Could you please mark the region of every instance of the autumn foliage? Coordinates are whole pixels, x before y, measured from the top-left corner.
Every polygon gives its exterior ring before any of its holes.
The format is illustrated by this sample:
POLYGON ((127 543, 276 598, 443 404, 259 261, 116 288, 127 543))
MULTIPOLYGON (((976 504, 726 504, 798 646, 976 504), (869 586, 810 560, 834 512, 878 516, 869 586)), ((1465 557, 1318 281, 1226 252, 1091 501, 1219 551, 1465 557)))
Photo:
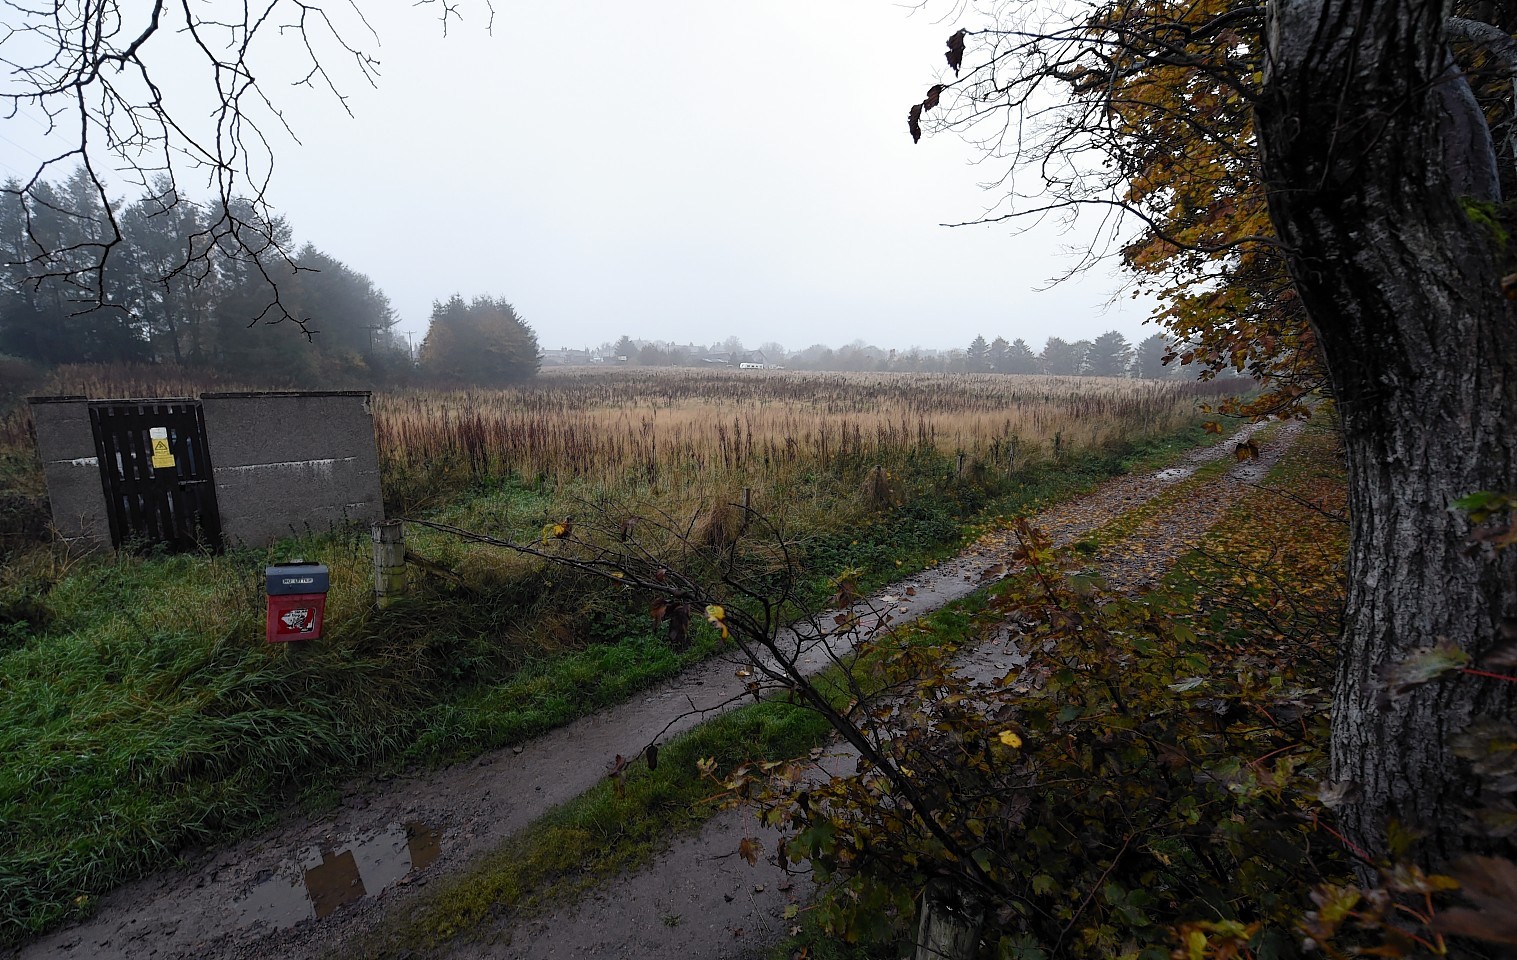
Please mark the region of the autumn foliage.
POLYGON ((915 137, 928 121, 965 136, 995 158, 1010 161, 1014 170, 996 186, 1014 185, 1013 194, 989 219, 1117 206, 1132 214, 1120 254, 1142 293, 1153 294, 1160 304, 1152 318, 1170 333, 1170 362, 1195 365, 1206 379, 1228 369, 1257 376, 1265 388, 1259 396, 1227 405, 1228 412, 1284 416, 1304 414, 1302 398, 1324 386, 1325 373, 1316 341, 1293 286, 1269 218, 1250 105, 1263 60, 1257 44, 1264 8, 1211 0, 1187 4, 1134 0, 1094 6, 1064 29, 1046 33, 1023 24, 1043 21, 1024 4, 998 6, 984 29, 957 31, 949 40, 946 58, 955 78, 932 86, 908 118, 915 137), (1087 153, 1110 158, 1096 170, 1078 164, 1032 163, 1043 182, 1030 188, 1015 186, 1017 162, 1087 153), (1060 106, 1024 113, 1027 102, 1051 95, 1060 106), (995 121, 1001 112, 1019 115, 1012 136, 995 121))
POLYGON ((1173 336, 1177 361, 1199 365, 1206 377, 1228 368, 1257 376, 1267 389, 1257 398, 1232 406, 1235 412, 1288 415, 1305 412, 1300 398, 1323 387, 1325 375, 1316 341, 1280 254, 1268 212, 1251 111, 1245 98, 1259 64, 1260 50, 1244 37, 1257 35, 1253 22, 1263 12, 1239 13, 1226 0, 1208 0, 1195 4, 1121 5, 1105 8, 1094 18, 1094 28, 1122 35, 1153 30, 1182 39, 1184 56, 1157 59, 1153 48, 1140 46, 1113 53, 1115 62, 1074 82, 1079 92, 1114 69, 1117 78, 1108 94, 1112 148, 1122 154, 1127 181, 1122 201, 1141 214, 1142 227, 1122 251, 1124 263, 1138 278, 1139 288, 1156 296, 1162 305, 1154 317, 1173 336))
MULTIPOLYGON (((943 618, 873 639, 860 655, 874 695, 855 698, 847 714, 878 752, 821 772, 802 764, 745 771, 723 784, 737 796, 758 797, 766 820, 788 832, 780 860, 808 867, 825 891, 811 918, 817 934, 862 943, 911 940, 925 891, 945 886, 983 915, 983 943, 995 957, 1229 958, 1233 957, 1485 955, 1470 943, 1517 941, 1508 917, 1517 896, 1517 865, 1497 858, 1466 858, 1437 875, 1402 860, 1415 837, 1393 830, 1392 859, 1373 863, 1334 826, 1335 790, 1327 786, 1327 734, 1337 621, 1345 588, 1341 558, 1347 533, 1341 475, 1331 467, 1333 435, 1315 430, 1302 442, 1309 454, 1282 467, 1283 477, 1243 496, 1201 548, 1184 558, 1159 586, 1132 596, 1105 588, 1087 550, 1056 550, 1027 523, 1018 524, 1020 572, 997 587, 966 624, 943 618), (1009 643, 1026 664, 1003 674, 975 667, 1009 643), (919 793, 920 803, 901 803, 898 782, 904 778, 919 793), (1375 866, 1379 880, 1367 886, 1354 879, 1359 866, 1375 866)), ((1454 746, 1482 775, 1485 788, 1470 817, 1473 834, 1509 832, 1517 775, 1517 726, 1493 718, 1473 725, 1454 746)), ((1383 672, 1386 696, 1470 666, 1432 652, 1383 672)))
POLYGON ((1267 533, 1309 553, 1322 585, 1316 596, 1282 598, 1256 562, 1260 530, 1241 531, 1211 559, 1196 557, 1163 588, 1138 597, 1110 596, 1075 554, 1054 551, 1031 527, 1021 527, 1023 573, 1004 584, 962 641, 1009 635, 1030 658, 1025 668, 980 682, 965 681, 967 644, 928 628, 906 631, 899 642, 883 641, 865 657, 885 697, 856 705, 852 715, 877 740, 895 770, 920 784, 934 817, 971 855, 957 859, 923 829, 919 810, 880 799, 892 790, 882 771, 861 760, 857 774, 773 783, 770 813, 792 832, 784 854, 833 884, 819 912, 821 926, 847 938, 909 937, 919 893, 929 882, 947 880, 985 906, 988 937, 1001 957, 1170 956, 1177 924, 1224 919, 1243 928, 1267 924, 1286 939, 1312 885, 1344 872, 1342 847, 1317 824, 1312 788, 1324 771, 1327 641, 1316 630, 1341 591, 1329 535, 1312 542, 1302 535, 1313 524, 1283 524, 1267 533), (1262 610, 1276 629, 1258 629, 1262 610))

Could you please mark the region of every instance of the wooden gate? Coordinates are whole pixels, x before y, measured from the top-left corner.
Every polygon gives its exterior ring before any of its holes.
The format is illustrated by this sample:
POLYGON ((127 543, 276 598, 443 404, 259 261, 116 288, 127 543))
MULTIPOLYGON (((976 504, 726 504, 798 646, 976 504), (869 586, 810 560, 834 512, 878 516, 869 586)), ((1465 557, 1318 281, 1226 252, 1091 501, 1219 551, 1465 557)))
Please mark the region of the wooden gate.
POLYGON ((118 546, 164 544, 174 549, 221 548, 220 524, 200 402, 195 400, 95 401, 89 407, 113 545, 118 546))

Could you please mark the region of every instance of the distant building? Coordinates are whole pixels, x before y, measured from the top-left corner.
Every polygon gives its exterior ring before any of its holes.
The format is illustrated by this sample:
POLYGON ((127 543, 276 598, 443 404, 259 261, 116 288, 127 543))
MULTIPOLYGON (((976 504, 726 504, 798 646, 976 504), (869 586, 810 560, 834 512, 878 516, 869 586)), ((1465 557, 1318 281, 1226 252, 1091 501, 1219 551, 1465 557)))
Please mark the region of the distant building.
POLYGON ((739 353, 711 354, 704 357, 703 362, 710 364, 728 366, 746 370, 773 369, 763 352, 758 350, 739 353))
POLYGON ((584 365, 597 361, 588 350, 579 350, 561 347, 556 349, 547 349, 543 351, 543 364, 564 366, 575 365, 584 365))

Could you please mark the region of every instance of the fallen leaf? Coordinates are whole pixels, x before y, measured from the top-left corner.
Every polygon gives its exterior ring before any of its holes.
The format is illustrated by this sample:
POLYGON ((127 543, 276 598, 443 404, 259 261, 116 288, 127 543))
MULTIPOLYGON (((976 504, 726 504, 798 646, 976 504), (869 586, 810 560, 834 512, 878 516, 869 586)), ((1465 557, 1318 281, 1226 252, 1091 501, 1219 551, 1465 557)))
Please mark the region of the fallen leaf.
POLYGON ((725 611, 723 607, 719 605, 712 604, 707 606, 705 609, 706 620, 714 626, 718 628, 723 639, 727 639, 730 636, 728 628, 725 623, 725 611))

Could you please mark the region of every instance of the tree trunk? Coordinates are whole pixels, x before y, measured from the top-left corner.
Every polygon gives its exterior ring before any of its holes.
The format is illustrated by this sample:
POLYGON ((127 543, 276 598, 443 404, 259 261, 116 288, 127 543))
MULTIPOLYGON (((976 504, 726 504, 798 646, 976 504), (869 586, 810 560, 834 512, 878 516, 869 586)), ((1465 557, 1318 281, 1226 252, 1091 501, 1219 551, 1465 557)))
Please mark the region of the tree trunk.
POLYGON ((1424 836, 1418 854, 1436 860, 1470 846, 1461 812, 1473 789, 1466 765, 1452 755, 1447 741, 1477 715, 1512 716, 1517 685, 1454 673, 1384 705, 1381 669, 1446 636, 1477 657, 1493 643, 1503 622, 1517 619, 1517 548, 1498 555, 1469 546, 1470 523, 1449 503, 1476 490, 1517 491, 1517 313, 1502 295, 1501 278, 1515 269, 1509 239, 1467 195, 1491 181, 1488 136, 1483 147, 1457 112, 1468 99, 1447 85, 1466 83, 1457 71, 1447 72, 1440 5, 1362 0, 1277 0, 1270 11, 1268 71, 1256 115, 1272 220, 1289 253, 1292 273, 1327 358, 1342 418, 1348 462, 1352 521, 1350 584, 1334 697, 1331 778, 1350 787, 1340 812, 1347 837, 1373 854, 1385 853, 1387 824, 1395 820, 1424 836))

